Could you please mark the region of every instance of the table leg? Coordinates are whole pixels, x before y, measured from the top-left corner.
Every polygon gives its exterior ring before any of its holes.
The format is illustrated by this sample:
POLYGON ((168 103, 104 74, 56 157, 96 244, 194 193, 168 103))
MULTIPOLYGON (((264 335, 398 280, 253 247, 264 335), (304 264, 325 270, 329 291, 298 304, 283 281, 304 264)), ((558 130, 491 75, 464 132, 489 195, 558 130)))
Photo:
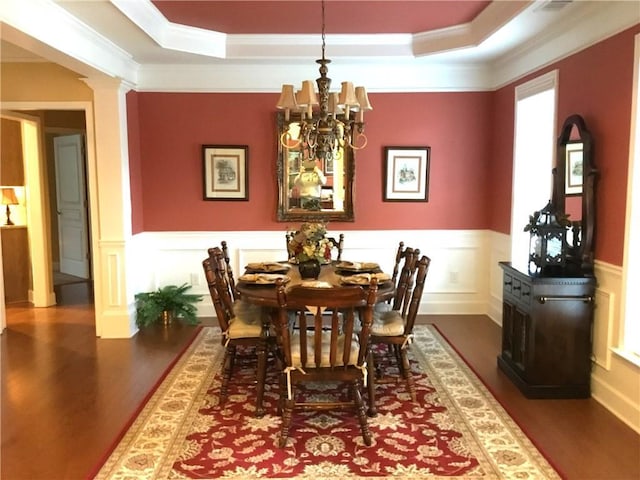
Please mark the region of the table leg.
POLYGON ((367 380, 368 384, 368 398, 369 404, 367 414, 369 417, 373 417, 377 416, 377 412, 375 396, 375 385, 376 373, 375 369, 374 356, 372 351, 370 350, 367 356, 367 362, 368 376, 367 380))
POLYGON ((263 405, 264 392, 266 379, 267 356, 266 339, 263 338, 259 343, 257 347, 257 380, 256 403, 255 417, 262 417, 266 414, 263 405))

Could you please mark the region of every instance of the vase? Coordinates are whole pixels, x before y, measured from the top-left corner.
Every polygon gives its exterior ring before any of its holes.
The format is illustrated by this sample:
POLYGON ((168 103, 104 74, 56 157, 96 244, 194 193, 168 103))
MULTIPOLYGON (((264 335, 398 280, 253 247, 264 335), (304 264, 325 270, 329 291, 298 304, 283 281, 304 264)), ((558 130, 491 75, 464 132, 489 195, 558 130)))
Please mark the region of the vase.
POLYGON ((320 262, 316 259, 312 259, 300 262, 298 266, 299 272, 302 279, 317 279, 320 273, 321 267, 320 262))

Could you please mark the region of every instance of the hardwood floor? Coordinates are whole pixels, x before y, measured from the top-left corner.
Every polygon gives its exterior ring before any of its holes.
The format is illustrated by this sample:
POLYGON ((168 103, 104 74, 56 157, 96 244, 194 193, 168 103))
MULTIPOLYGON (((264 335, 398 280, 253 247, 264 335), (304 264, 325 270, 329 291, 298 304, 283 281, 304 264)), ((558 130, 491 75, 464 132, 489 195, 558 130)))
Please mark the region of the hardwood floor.
MULTIPOLYGON (((96 467, 153 386, 196 331, 197 327, 175 324, 168 329, 160 326, 144 330, 131 339, 100 339, 95 337, 92 305, 86 303, 87 284, 59 286, 58 297, 64 305, 54 308, 37 309, 16 305, 7 306, 8 327, 0 338, 2 375, 1 478, 9 480, 43 480, 84 479, 96 467)), ((486 316, 421 316, 421 323, 433 322, 465 358, 511 415, 558 469, 569 479, 628 480, 640 478, 640 437, 594 400, 527 400, 495 366, 500 343, 500 328, 486 316)), ((203 324, 212 324, 212 319, 205 319, 203 324)))

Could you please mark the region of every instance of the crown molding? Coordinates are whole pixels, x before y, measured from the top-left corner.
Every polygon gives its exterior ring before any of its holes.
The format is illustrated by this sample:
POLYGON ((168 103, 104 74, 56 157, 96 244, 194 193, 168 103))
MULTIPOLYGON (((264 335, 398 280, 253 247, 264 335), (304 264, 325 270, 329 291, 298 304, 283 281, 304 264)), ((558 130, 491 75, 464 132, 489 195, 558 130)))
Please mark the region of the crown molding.
MULTIPOLYGON (((275 63, 253 64, 227 64, 211 66, 195 65, 147 65, 140 69, 137 91, 177 92, 244 92, 261 93, 278 92, 283 83, 300 83, 304 80, 317 77, 317 65, 311 61, 304 64, 289 64, 285 66, 275 63)), ((420 64, 390 60, 386 62, 363 62, 356 65, 330 64, 328 75, 336 86, 345 79, 359 85, 365 85, 370 93, 383 92, 471 91, 487 90, 487 83, 490 77, 488 69, 481 65, 452 65, 420 64)))
MULTIPOLYGON (((131 54, 94 30, 51 0, 3 0, 0 4, 2 38, 87 77, 94 77, 100 74, 121 79, 139 91, 196 92, 277 92, 280 85, 317 77, 318 66, 313 62, 321 53, 319 35, 229 35, 169 23, 149 0, 111 0, 112 13, 135 20, 137 32, 150 36, 149 46, 154 48, 151 62, 137 63, 131 54), (167 51, 156 47, 159 43, 175 50, 168 56, 167 51), (195 55, 178 55, 177 50, 195 55)), ((545 11, 541 2, 495 2, 473 22, 460 27, 415 35, 402 34, 368 35, 327 35, 327 57, 333 60, 329 67, 329 76, 337 83, 343 79, 366 85, 370 92, 484 91, 496 89, 615 34, 640 22, 640 12, 636 2, 618 1, 571 2, 561 13, 545 11), (478 49, 505 43, 524 23, 539 22, 541 26, 550 14, 557 19, 550 29, 496 59, 487 56, 473 57, 459 45, 482 42, 478 49), (426 53, 446 48, 457 50, 448 54, 426 53), (498 27, 515 15, 515 19, 504 28, 498 27)))
POLYGON ((150 0, 110 0, 111 3, 136 25, 157 44, 163 48, 218 58, 226 58, 227 34, 169 22, 150 0))
POLYGON ((562 28, 537 37, 526 44, 513 50, 492 63, 493 71, 492 83, 496 89, 513 82, 536 70, 538 70, 589 47, 640 23, 640 9, 635 1, 613 1, 609 2, 582 2, 582 9, 578 11, 576 15, 571 16, 562 24, 562 28))
POLYGON ((32 52, 82 74, 94 74, 98 72, 111 76, 124 78, 133 83, 137 82, 136 73, 139 66, 126 51, 96 32, 50 0, 1 0, 0 5, 0 25, 2 29, 2 37, 20 46, 25 46, 32 52))
POLYGON ((530 6, 524 2, 492 2, 471 22, 461 25, 413 35, 413 53, 416 57, 477 46, 487 39, 494 33, 509 22, 517 15, 530 6))
MULTIPOLYGON (((310 61, 321 56, 321 38, 318 34, 311 35, 301 34, 273 35, 229 35, 227 46, 227 59, 234 60, 278 60, 285 63, 294 60, 310 61)), ((413 58, 412 34, 360 34, 356 35, 338 34, 326 34, 326 57, 333 59, 338 58, 359 59, 393 57, 398 58, 413 58)))

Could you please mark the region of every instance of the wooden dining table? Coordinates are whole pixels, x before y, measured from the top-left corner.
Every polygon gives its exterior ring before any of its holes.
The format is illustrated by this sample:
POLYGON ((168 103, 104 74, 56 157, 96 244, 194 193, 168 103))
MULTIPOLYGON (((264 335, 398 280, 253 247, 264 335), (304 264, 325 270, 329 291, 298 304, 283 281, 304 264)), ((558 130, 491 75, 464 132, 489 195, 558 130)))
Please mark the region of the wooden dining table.
MULTIPOLYGON (((344 283, 342 278, 358 273, 358 270, 341 270, 336 262, 330 264, 322 265, 320 274, 317 280, 302 279, 296 264, 281 263, 291 267, 284 273, 288 278, 287 287, 307 282, 310 286, 314 284, 311 282, 318 282, 317 285, 329 288, 338 288, 354 285, 344 283)), ((277 308, 278 306, 276 295, 275 282, 271 283, 258 283, 243 281, 241 275, 235 289, 240 293, 240 297, 245 301, 260 306, 277 308)), ((390 281, 379 282, 377 298, 377 303, 386 301, 394 296, 395 292, 395 285, 390 281)), ((376 269, 373 273, 379 273, 380 269, 376 269)))
MULTIPOLYGON (((257 283, 243 280, 244 275, 240 275, 236 284, 236 290, 243 301, 264 307, 263 324, 263 337, 265 341, 258 347, 257 358, 257 368, 256 417, 262 417, 265 413, 263 402, 266 376, 267 358, 267 343, 270 336, 270 327, 274 314, 278 308, 278 304, 275 283, 257 283)), ((288 277, 287 287, 304 283, 305 285, 332 288, 341 288, 354 285, 344 282, 342 278, 360 273, 356 270, 341 270, 338 262, 322 265, 320 274, 317 280, 302 279, 297 265, 281 262, 284 266, 289 267, 287 271, 281 273, 288 277)), ((395 284, 390 280, 379 282, 376 303, 380 303, 392 299, 395 294, 395 284)), ((248 269, 245 275, 255 273, 255 270, 248 269)), ((381 273, 378 268, 371 273, 381 273)))

